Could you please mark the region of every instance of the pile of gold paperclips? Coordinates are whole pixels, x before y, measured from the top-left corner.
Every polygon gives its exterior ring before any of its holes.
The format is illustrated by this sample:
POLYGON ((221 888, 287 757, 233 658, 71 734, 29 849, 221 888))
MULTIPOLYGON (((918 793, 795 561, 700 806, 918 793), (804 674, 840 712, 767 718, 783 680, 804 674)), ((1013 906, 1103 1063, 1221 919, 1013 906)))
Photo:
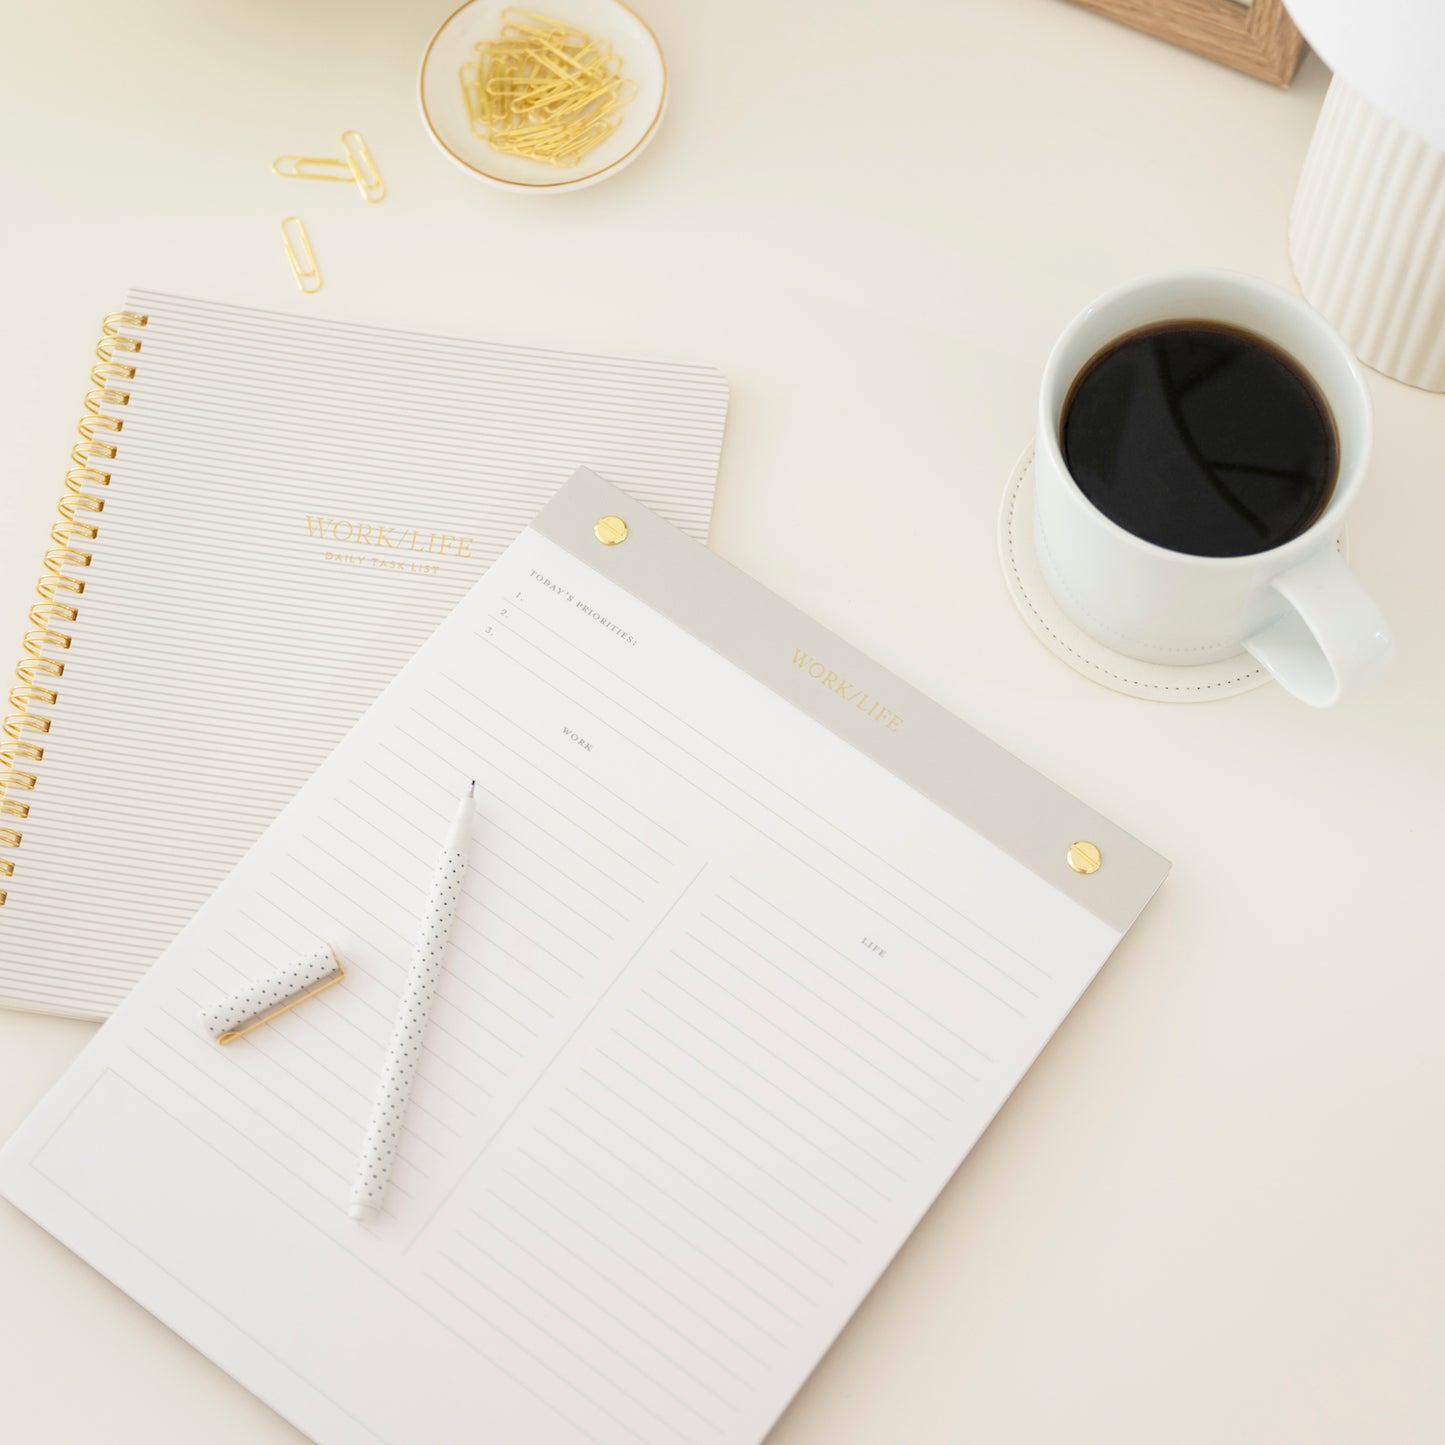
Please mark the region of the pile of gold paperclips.
POLYGON ((472 129, 496 151, 532 158, 559 166, 572 166, 614 132, 637 89, 635 82, 620 75, 621 62, 608 41, 594 39, 573 25, 528 11, 511 9, 504 12, 502 37, 477 44, 477 59, 462 66, 460 76, 472 129))

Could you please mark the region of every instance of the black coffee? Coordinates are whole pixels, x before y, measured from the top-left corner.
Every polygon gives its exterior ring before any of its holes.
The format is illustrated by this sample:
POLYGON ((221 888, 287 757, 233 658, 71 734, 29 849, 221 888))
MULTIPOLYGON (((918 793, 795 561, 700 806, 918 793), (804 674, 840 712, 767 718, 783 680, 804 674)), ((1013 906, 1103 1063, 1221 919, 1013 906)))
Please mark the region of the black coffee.
POLYGON ((1265 339, 1237 328, 1204 322, 1173 321, 1130 332, 1096 354, 1078 374, 1065 401, 1061 421, 1062 453, 1071 476, 1098 510, 1135 535, 1169 549, 1204 556, 1239 556, 1268 550, 1302 533, 1319 517, 1333 492, 1340 454, 1333 418, 1319 390, 1292 360, 1265 339))

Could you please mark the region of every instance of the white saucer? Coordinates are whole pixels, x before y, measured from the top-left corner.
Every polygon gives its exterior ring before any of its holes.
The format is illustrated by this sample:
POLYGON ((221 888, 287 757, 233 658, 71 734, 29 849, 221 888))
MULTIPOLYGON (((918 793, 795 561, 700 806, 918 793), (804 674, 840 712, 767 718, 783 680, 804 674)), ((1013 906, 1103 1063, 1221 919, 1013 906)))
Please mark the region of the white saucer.
POLYGON ((543 7, 549 14, 555 9, 565 21, 612 45, 622 64, 621 73, 637 83, 637 93, 624 109, 618 129, 573 167, 560 168, 539 160, 497 152, 473 132, 460 80, 461 66, 474 58, 477 43, 501 35, 505 10, 516 8, 516 0, 470 0, 444 22, 430 41, 421 63, 417 94, 426 129, 444 153, 465 171, 483 181, 508 190, 547 193, 581 189, 616 173, 638 156, 654 136, 666 107, 668 89, 666 65, 661 48, 651 29, 620 0, 568 0, 543 7))
POLYGON ((1206 702, 1245 693, 1273 679, 1247 652, 1218 662, 1180 666, 1146 663, 1116 652, 1089 636, 1064 614, 1046 585, 1037 558, 1034 541, 1032 443, 1018 461, 1006 487, 999 516, 998 545, 1006 583, 1020 614, 1038 639, 1072 668, 1094 681, 1126 695, 1168 702, 1206 702))

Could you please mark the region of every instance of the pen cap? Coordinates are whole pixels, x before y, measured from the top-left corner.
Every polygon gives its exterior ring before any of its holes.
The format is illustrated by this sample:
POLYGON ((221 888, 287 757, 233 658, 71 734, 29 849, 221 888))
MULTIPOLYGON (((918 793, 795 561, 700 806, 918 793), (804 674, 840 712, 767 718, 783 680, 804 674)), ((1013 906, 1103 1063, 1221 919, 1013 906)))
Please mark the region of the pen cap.
POLYGON ((227 1043, 337 982, 344 976, 345 971, 334 951, 325 945, 295 963, 266 975, 201 1011, 202 1027, 219 1043, 227 1043))

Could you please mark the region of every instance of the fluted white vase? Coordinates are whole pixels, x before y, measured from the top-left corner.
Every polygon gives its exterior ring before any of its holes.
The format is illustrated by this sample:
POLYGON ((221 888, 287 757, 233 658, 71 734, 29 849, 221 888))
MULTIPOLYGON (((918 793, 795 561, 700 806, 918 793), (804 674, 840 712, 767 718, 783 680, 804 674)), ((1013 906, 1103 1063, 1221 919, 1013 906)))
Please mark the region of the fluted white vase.
POLYGON ((1445 153, 1386 117, 1336 76, 1328 91, 1299 182, 1290 217, 1289 240, 1293 266, 1304 296, 1333 324, 1367 365, 1402 381, 1432 391, 1445 391, 1445 153))

